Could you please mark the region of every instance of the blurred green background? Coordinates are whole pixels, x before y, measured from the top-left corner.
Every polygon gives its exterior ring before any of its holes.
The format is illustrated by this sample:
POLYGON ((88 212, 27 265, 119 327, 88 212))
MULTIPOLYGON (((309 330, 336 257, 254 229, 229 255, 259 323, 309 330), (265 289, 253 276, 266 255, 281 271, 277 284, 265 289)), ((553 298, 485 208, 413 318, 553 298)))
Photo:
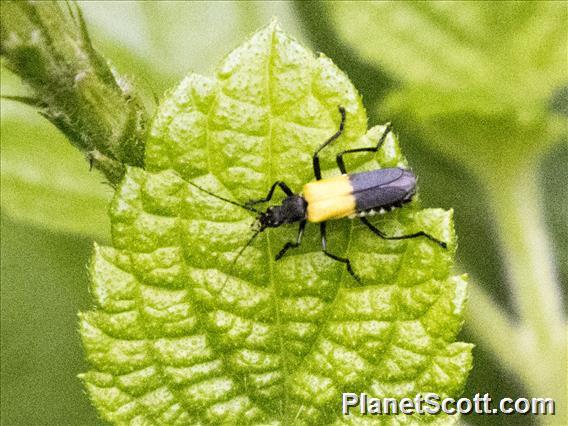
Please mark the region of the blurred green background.
MULTIPOLYGON (((459 244, 457 269, 469 272, 474 286, 488 295, 487 305, 470 295, 471 312, 460 339, 476 343, 474 367, 464 394, 490 393, 492 397, 547 396, 549 376, 566 388, 565 344, 557 345, 566 336, 564 299, 568 288, 568 155, 566 120, 568 97, 567 30, 568 2, 483 3, 259 2, 90 2, 81 3, 95 47, 151 97, 172 87, 189 71, 210 75, 222 57, 276 15, 284 30, 315 50, 323 52, 347 73, 362 94, 372 124, 393 121, 408 160, 419 176, 423 205, 454 208, 459 244), (533 316, 549 316, 544 333, 552 341, 550 348, 543 344, 532 358, 545 373, 540 380, 515 370, 515 357, 523 348, 512 346, 504 357, 491 342, 507 342, 501 330, 479 326, 493 320, 495 311, 505 313, 510 322, 523 324, 525 310, 516 298, 530 296, 530 290, 517 290, 514 274, 515 256, 535 255, 531 242, 518 233, 521 217, 542 219, 542 229, 537 227, 539 269, 531 271, 537 278, 550 269, 553 277, 538 290, 533 316), (557 353, 557 357, 539 359, 540 353, 557 353), (502 238, 514 240, 512 246, 503 245, 502 238)), ((107 244, 110 237, 105 205, 113 192, 64 138, 31 108, 2 99, 1 331, 1 424, 99 424, 76 375, 87 369, 77 331, 77 312, 90 306, 86 265, 94 241, 107 244)), ((533 424, 539 419, 520 416, 465 416, 462 421, 473 424, 533 424)), ((2 95, 25 94, 17 78, 2 70, 2 95)), ((564 424, 563 418, 545 419, 544 424, 564 424)))

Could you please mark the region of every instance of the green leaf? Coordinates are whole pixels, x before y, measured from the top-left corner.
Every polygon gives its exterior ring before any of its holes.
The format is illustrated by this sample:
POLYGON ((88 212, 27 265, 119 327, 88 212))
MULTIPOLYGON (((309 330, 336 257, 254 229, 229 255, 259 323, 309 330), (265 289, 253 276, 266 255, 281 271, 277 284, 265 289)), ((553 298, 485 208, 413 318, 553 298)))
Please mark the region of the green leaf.
MULTIPOLYGON (((454 341, 461 327, 465 295, 465 276, 450 276, 455 246, 451 211, 419 208, 417 201, 374 222, 388 233, 398 234, 422 229, 450 244, 447 251, 425 239, 383 241, 350 220, 330 222, 328 244, 333 252, 350 258, 364 285, 357 284, 340 264, 321 254, 317 226, 308 226, 302 247, 275 263, 274 256, 284 243, 294 238, 296 231, 292 225, 264 232, 232 268, 232 261, 251 235, 252 216, 244 210, 199 191, 188 182, 194 182, 222 196, 241 201, 262 197, 273 180, 285 180, 295 191, 312 178, 311 155, 319 144, 336 131, 339 121, 338 104, 347 108, 345 135, 323 156, 324 176, 335 175, 334 153, 347 147, 373 145, 384 131, 384 125, 367 129, 367 119, 359 95, 345 76, 325 55, 315 57, 272 23, 227 56, 221 63, 214 79, 191 74, 164 99, 154 120, 146 151, 146 170, 130 167, 110 207, 113 247, 97 247, 90 268, 96 309, 81 315, 81 334, 92 370, 83 375, 90 397, 105 420, 115 423, 161 424, 248 423, 302 424, 359 423, 357 417, 341 417, 341 392, 365 392, 373 396, 414 397, 416 393, 435 392, 443 396, 459 396, 471 365, 471 345, 454 341)), ((365 156, 349 162, 349 168, 361 170, 406 164, 395 137, 390 135, 376 159, 365 156)), ((422 416, 415 420, 448 423, 452 418, 422 416)))
MULTIPOLYGON (((335 24, 343 37, 364 58, 386 69, 403 81, 419 87, 443 87, 466 103, 465 107, 486 111, 501 110, 506 106, 513 106, 528 113, 533 109, 541 109, 554 89, 565 82, 566 8, 564 4, 555 2, 506 2, 498 5, 473 2, 464 4, 407 2, 402 4, 394 3, 369 2, 357 8, 345 2, 337 2, 328 6, 335 24), (365 31, 353 30, 352 22, 358 22, 365 31)), ((443 99, 430 99, 435 104, 447 101, 443 99)))
MULTIPOLYGON (((348 2, 324 3, 341 37, 357 55, 387 71, 402 82, 402 89, 393 94, 386 107, 391 112, 402 110, 429 130, 458 121, 471 114, 474 122, 468 123, 467 128, 479 127, 482 134, 484 121, 488 116, 506 126, 513 122, 520 130, 532 126, 535 132, 545 125, 554 126, 548 113, 550 99, 556 88, 566 84, 566 62, 568 10, 563 2, 503 2, 499 3, 473 2, 460 3, 444 2, 370 2, 354 7, 348 2)), ((537 143, 534 139, 510 137, 500 138, 497 144, 491 137, 491 128, 487 134, 465 136, 457 133, 448 139, 427 134, 427 141, 443 152, 448 152, 478 170, 487 169, 487 156, 471 155, 471 150, 482 155, 486 149, 499 148, 499 153, 490 157, 493 165, 522 161, 541 153, 557 139, 543 133, 537 143)))

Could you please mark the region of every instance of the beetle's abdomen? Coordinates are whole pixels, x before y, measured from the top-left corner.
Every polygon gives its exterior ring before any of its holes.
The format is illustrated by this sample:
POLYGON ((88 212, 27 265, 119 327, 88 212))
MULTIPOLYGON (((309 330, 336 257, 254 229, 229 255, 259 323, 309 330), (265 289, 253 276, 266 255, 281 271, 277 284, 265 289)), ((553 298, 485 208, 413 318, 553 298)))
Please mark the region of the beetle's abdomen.
POLYGON ((349 176, 356 202, 356 212, 363 212, 371 210, 392 207, 410 201, 415 192, 416 186, 416 177, 411 171, 399 168, 389 168, 354 174, 349 176))
POLYGON ((416 177, 411 171, 399 168, 388 168, 347 175, 343 175, 309 183, 304 185, 303 194, 308 205, 307 210, 307 219, 311 222, 318 222, 350 216, 363 215, 367 212, 389 208, 410 201, 415 192, 416 184, 416 177))

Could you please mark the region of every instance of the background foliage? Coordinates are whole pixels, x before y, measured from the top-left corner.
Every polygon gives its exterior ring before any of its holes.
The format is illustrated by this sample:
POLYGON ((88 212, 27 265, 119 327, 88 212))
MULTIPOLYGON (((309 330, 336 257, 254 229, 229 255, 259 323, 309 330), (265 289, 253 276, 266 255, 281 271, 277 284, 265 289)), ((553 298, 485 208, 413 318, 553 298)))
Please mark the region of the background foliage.
MULTIPOLYGON (((519 308, 516 289, 510 285, 509 248, 500 244, 500 233, 516 210, 501 201, 509 179, 522 178, 535 186, 524 194, 526 204, 544 220, 547 244, 538 250, 552 254, 562 293, 566 294, 568 271, 568 201, 565 189, 568 185, 566 127, 559 120, 566 111, 566 34, 566 2, 524 3, 522 7, 487 5, 440 10, 404 5, 377 6, 366 3, 214 3, 113 3, 89 2, 82 5, 95 46, 124 73, 134 75, 138 85, 158 94, 175 85, 189 69, 207 75, 222 56, 276 14, 285 30, 315 50, 324 52, 345 71, 362 93, 372 124, 393 121, 408 159, 420 178, 423 205, 454 208, 459 244, 458 259, 490 299, 486 301, 496 310, 478 310, 475 295, 470 302, 474 309, 461 340, 476 342, 475 363, 465 394, 490 392, 493 397, 546 396, 549 374, 565 385, 565 364, 537 358, 531 368, 544 373, 540 384, 514 370, 519 351, 509 347, 510 357, 505 359, 499 348, 510 336, 497 334, 496 341, 480 334, 478 326, 505 312, 512 323, 532 313, 519 308)), ((86 369, 77 333, 76 312, 89 307, 85 266, 93 241, 108 242, 106 203, 112 192, 54 128, 29 108, 2 99, 2 384, 1 407, 3 424, 97 424, 96 416, 75 376, 86 369)), ((543 309, 531 315, 537 318, 562 313, 561 294, 551 293, 545 284, 537 299, 544 293, 543 309)), ((2 70, 2 93, 11 95, 25 93, 13 76, 2 70)), ((467 423, 509 423, 510 417, 467 417, 467 423)), ((555 337, 565 336, 565 328, 546 329, 555 337)), ((543 353, 556 351, 545 340, 540 347, 543 353)), ((518 416, 518 422, 534 421, 530 417, 518 416)))

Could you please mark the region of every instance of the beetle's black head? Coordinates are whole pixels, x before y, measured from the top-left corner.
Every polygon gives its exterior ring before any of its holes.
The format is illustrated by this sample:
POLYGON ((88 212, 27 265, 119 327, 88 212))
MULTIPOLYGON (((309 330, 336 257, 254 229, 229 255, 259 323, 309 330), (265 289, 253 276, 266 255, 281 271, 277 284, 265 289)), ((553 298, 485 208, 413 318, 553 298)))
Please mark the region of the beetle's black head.
POLYGON ((306 216, 307 203, 303 197, 299 195, 293 195, 284 199, 281 206, 272 206, 258 216, 258 221, 261 230, 268 228, 275 228, 282 225, 299 221, 304 220, 306 216))

